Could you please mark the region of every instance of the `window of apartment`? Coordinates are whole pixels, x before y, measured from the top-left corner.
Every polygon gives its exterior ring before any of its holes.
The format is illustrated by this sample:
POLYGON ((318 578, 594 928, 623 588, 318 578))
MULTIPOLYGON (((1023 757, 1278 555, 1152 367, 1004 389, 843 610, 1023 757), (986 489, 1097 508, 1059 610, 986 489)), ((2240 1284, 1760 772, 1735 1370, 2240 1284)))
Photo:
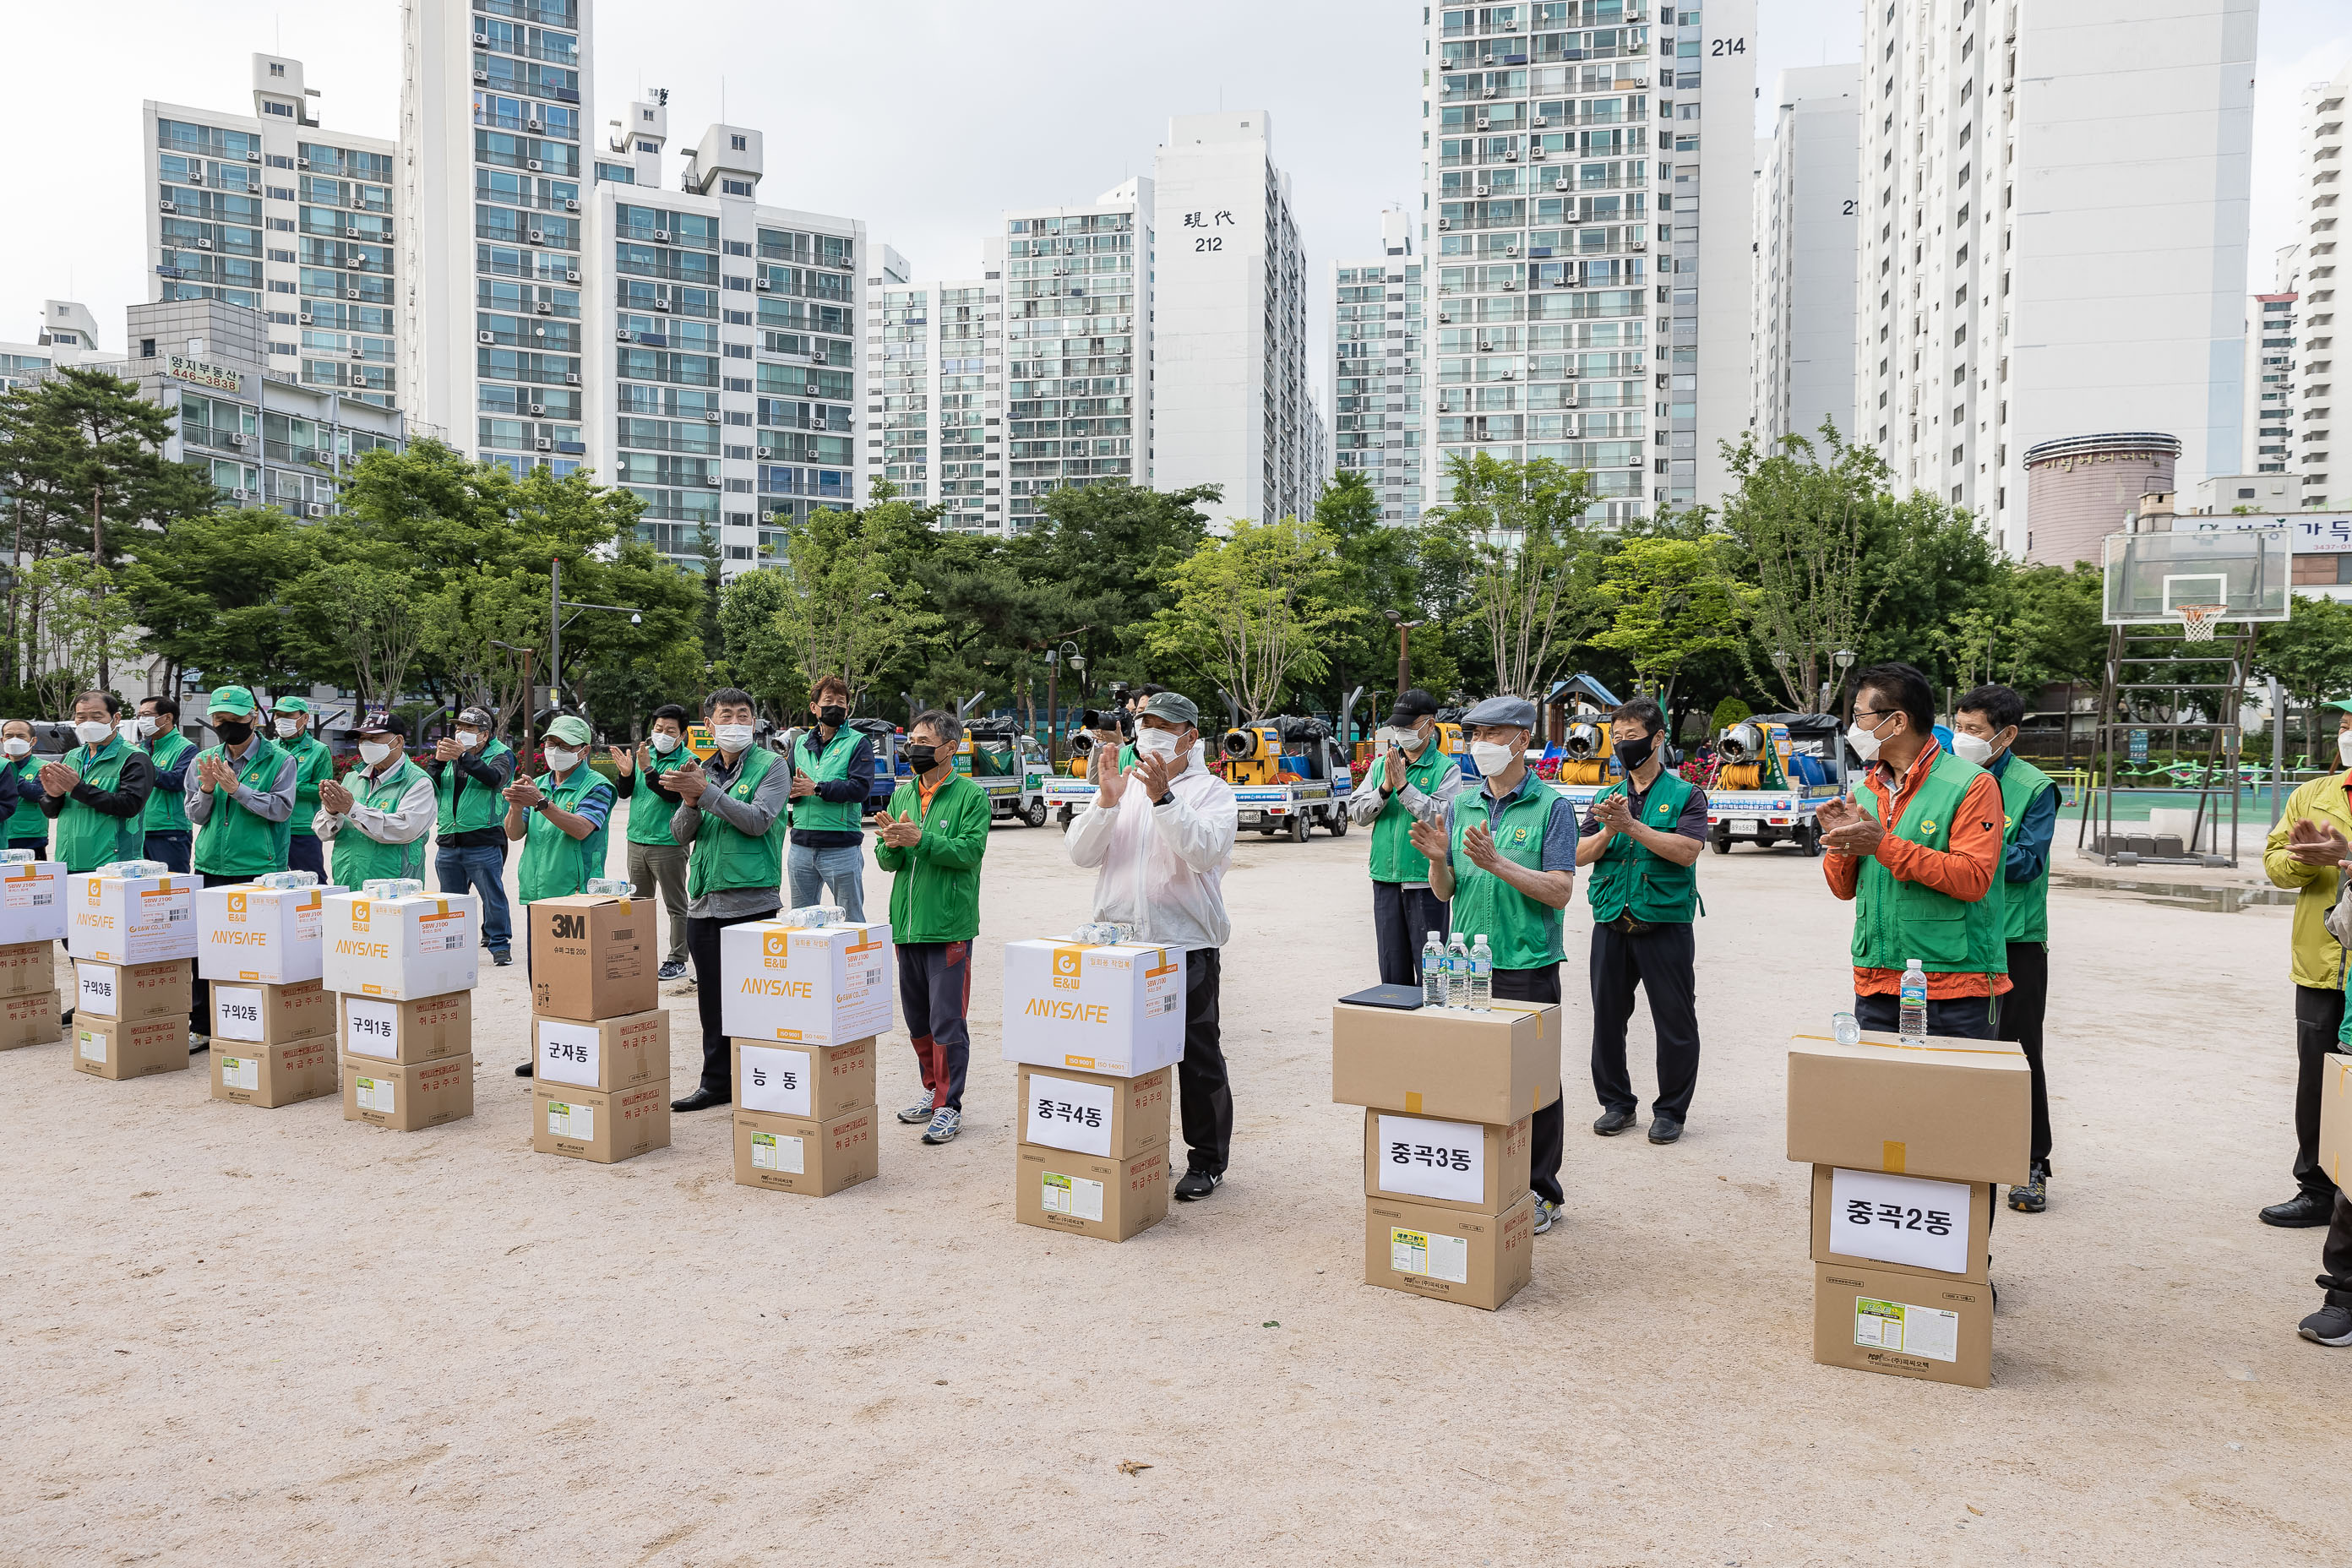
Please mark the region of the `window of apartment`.
POLYGON ((640 153, 658 153, 660 149, 657 142, 644 140, 639 140, 636 144, 636 150, 640 153))
POLYGON ((276 78, 283 78, 285 74, 285 68, 282 63, 272 62, 269 66, 269 74, 276 78))
POLYGON ((732 195, 748 197, 754 195, 754 184, 749 181, 722 178, 720 183, 723 194, 732 195))
POLYGON ((290 105, 267 100, 262 106, 266 113, 284 117, 292 117, 293 110, 290 105))
POLYGON ((741 135, 730 135, 731 151, 748 151, 747 138, 741 135))

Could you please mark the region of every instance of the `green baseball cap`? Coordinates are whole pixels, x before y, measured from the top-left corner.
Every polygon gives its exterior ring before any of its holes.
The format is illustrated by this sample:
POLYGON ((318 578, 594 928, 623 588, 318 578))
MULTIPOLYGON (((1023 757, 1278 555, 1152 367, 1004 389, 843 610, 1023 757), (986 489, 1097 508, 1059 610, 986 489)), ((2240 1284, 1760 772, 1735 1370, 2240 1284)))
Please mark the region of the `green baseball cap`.
POLYGON ((2352 712, 2352 699, 2326 700, 2318 705, 2322 708, 2347 712, 2352 712))
POLYGON ((306 699, 297 696, 289 696, 278 699, 274 703, 274 711, 280 714, 310 714, 313 710, 306 699))
POLYGON ((233 685, 214 689, 207 700, 207 712, 219 712, 240 716, 252 715, 257 710, 256 699, 250 689, 243 686, 233 685))
POLYGON ((586 746, 592 741, 592 732, 586 721, 578 716, 566 714, 559 717, 550 722, 545 732, 547 741, 561 742, 568 747, 586 746))

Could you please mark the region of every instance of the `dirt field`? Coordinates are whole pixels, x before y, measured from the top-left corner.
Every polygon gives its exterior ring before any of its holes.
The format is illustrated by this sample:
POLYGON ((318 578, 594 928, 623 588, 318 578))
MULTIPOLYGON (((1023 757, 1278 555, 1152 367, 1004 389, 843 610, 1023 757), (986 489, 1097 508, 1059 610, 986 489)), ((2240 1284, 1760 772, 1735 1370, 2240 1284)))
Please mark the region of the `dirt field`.
MULTIPOLYGON (((1783 1160, 1784 1038, 1846 1004, 1846 914, 1792 851, 1704 856, 1700 1008, 1707 1051, 1688 1135, 1675 1148, 1587 1134, 1582 897, 1571 915, 1565 1223, 1537 1241, 1534 1285, 1496 1315, 1363 1286, 1360 1110, 1328 1102, 1327 1003, 1371 979, 1364 837, 1240 847, 1223 1002, 1239 1121, 1228 1185, 1123 1247, 1066 1237, 1013 1223, 1013 1070, 997 1058, 1000 943, 1083 919, 1088 889, 1053 832, 1000 826, 991 847, 965 1134, 939 1150, 887 1118, 918 1083, 902 1034, 883 1049, 881 1179, 824 1201, 736 1187, 723 1112, 677 1119, 673 1148, 607 1169, 530 1152, 522 970, 483 971, 476 1118, 419 1135, 344 1124, 332 1100, 268 1112, 209 1101, 200 1070, 117 1085, 73 1075, 61 1044, 0 1054, 6 1118, 0 1319, 7 1356, 0 1562, 21 1563, 1187 1563, 1431 1561, 1452 1564, 2342 1563, 2352 1550, 2352 1355, 2299 1341, 2323 1233, 2261 1227, 2253 1211, 2290 1194, 2292 1044, 2284 908, 2210 909, 2085 888, 2053 893, 2055 1175, 2050 1213, 1999 1220, 1994 1386, 1979 1393, 1813 1365, 1805 1170, 1783 1160)), ((692 997, 677 995, 674 1086, 696 1080, 692 997)))

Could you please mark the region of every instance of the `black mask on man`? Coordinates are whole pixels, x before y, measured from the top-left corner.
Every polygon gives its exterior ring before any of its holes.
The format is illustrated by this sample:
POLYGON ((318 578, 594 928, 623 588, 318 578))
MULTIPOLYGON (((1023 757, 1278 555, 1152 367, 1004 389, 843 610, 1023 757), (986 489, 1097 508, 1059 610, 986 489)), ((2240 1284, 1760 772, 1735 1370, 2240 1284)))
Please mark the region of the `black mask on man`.
POLYGON ((829 728, 838 728, 845 722, 847 716, 845 708, 838 705, 829 705, 817 709, 817 716, 820 722, 829 728))
POLYGON ((253 725, 247 721, 215 721, 213 727, 223 742, 231 746, 242 746, 253 733, 253 725))
POLYGON ((928 773, 935 767, 937 763, 937 748, 931 745, 913 744, 904 748, 904 753, 911 767, 919 773, 928 773))
POLYGON ((1613 749, 1620 764, 1626 773, 1630 774, 1647 763, 1656 744, 1656 737, 1645 735, 1642 740, 1618 742, 1613 749))

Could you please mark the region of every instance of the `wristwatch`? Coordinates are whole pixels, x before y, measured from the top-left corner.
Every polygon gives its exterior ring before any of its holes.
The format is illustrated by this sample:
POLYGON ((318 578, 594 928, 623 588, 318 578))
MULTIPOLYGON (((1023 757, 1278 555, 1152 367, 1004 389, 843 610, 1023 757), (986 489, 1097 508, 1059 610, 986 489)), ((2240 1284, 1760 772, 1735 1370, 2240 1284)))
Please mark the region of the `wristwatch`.
POLYGON ((1173 801, 1172 790, 1165 791, 1151 803, 1155 807, 1168 805, 1173 801))

